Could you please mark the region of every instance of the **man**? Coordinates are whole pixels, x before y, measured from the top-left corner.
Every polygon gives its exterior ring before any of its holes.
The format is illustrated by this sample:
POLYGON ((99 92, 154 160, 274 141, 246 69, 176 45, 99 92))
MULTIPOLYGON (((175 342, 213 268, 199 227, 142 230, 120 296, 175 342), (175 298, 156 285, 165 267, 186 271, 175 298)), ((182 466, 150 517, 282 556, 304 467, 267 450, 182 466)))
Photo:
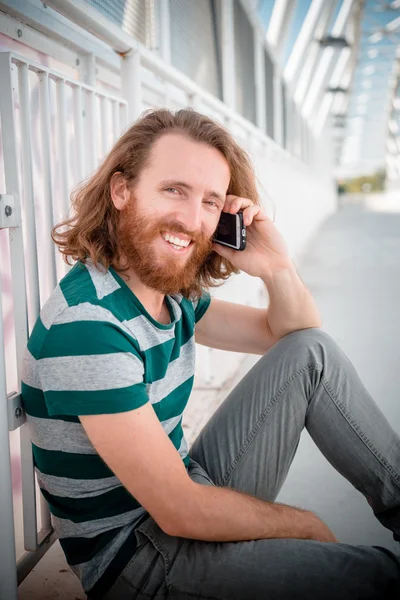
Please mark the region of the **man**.
POLYGON ((290 467, 304 425, 331 464, 365 495, 377 518, 400 540, 400 441, 364 387, 348 359, 329 336, 321 331, 318 309, 291 262, 284 240, 259 205, 254 174, 248 157, 223 127, 193 110, 147 112, 120 139, 97 171, 75 191, 73 202, 75 215, 52 233, 66 259, 77 261, 44 307, 29 340, 23 372, 23 398, 32 434, 33 449, 39 484, 49 505, 65 556, 90 598, 210 598, 222 600, 320 598, 328 599, 397 597, 400 587, 400 558, 382 548, 341 544, 325 524, 311 512, 274 502, 290 467), (182 429, 182 415, 193 385, 195 341, 215 348, 264 355, 217 410, 188 452, 182 429), (207 289, 239 270, 264 280, 271 302, 266 310, 211 299, 207 289), (242 209, 249 239, 243 253, 211 243, 222 211, 235 213, 242 209))

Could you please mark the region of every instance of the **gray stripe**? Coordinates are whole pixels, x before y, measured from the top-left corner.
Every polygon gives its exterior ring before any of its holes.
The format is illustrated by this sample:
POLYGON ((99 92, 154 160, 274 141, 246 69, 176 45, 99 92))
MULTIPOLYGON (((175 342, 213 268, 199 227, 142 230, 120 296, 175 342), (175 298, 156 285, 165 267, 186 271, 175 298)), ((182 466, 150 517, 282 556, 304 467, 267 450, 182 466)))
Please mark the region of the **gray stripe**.
POLYGON ((115 528, 131 524, 134 521, 146 511, 141 507, 130 511, 128 511, 119 515, 77 523, 70 520, 57 517, 52 514, 52 518, 55 529, 59 537, 88 537, 90 538, 115 528))
POLYGON ((195 351, 194 336, 181 347, 180 356, 169 364, 165 377, 150 384, 146 384, 146 388, 150 402, 153 404, 159 402, 167 396, 188 379, 193 376, 195 367, 195 351))
POLYGON ((31 438, 32 442, 37 446, 45 450, 65 452, 77 454, 97 454, 97 452, 91 443, 83 427, 80 423, 67 422, 54 419, 43 419, 27 415, 27 420, 30 426, 31 438))
POLYGON ((63 324, 80 321, 92 321, 107 322, 117 326, 123 331, 133 337, 134 337, 133 332, 125 326, 123 322, 119 321, 112 312, 105 308, 98 305, 91 304, 90 302, 83 302, 77 305, 69 307, 56 317, 53 324, 63 324))
POLYGON ((96 268, 90 260, 87 260, 85 264, 90 276, 96 291, 97 298, 101 299, 110 294, 120 288, 119 284, 113 276, 110 271, 99 270, 103 267, 96 268))
POLYGON ((178 424, 182 417, 182 414, 179 415, 165 420, 161 422, 161 424, 166 434, 169 435, 175 428, 178 424))
POLYGON ((123 325, 127 328, 130 334, 137 339, 141 352, 149 349, 174 338, 174 333, 175 327, 171 327, 171 329, 163 330, 156 328, 143 314, 132 319, 123 321, 123 325))
POLYGON ((176 293, 178 294, 173 294, 170 296, 169 297, 176 301, 179 304, 181 304, 183 297, 183 296, 184 295, 176 293))
POLYGON ((41 310, 40 317, 43 324, 46 329, 50 329, 56 316, 66 308, 69 306, 65 298, 59 285, 58 284, 41 310))
POLYGON ((121 352, 105 354, 56 357, 39 359, 38 364, 43 391, 89 391, 119 389, 143 382, 144 365, 137 357, 130 353, 121 352))
POLYGON ((21 374, 21 378, 23 382, 33 388, 41 389, 41 383, 40 383, 36 360, 26 347, 24 354, 21 374))
POLYGON ((174 313, 174 320, 178 322, 181 318, 182 314, 182 310, 179 304, 176 299, 172 296, 169 297, 171 306, 174 313))
POLYGON ((73 481, 69 478, 53 476, 41 472, 36 468, 37 477, 39 485, 50 493, 61 497, 70 498, 86 498, 99 496, 116 488, 122 485, 119 479, 115 476, 99 479, 92 480, 82 479, 73 479, 73 481))
POLYGON ((180 446, 178 450, 179 455, 181 456, 182 460, 188 455, 188 446, 184 435, 183 435, 180 446))

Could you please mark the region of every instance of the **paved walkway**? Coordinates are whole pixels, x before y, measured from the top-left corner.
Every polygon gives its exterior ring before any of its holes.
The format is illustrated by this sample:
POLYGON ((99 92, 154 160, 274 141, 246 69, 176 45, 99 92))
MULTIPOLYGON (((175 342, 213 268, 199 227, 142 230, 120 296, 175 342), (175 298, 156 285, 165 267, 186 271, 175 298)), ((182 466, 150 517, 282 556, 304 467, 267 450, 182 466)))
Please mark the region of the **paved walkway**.
MULTIPOLYGON (((323 327, 340 345, 352 361, 365 385, 395 430, 400 434, 400 193, 397 212, 377 212, 380 206, 385 207, 385 199, 377 197, 364 205, 347 205, 325 222, 309 245, 299 270, 302 278, 312 292, 322 313, 323 327)), ((287 479, 277 500, 315 511, 331 528, 342 543, 378 545, 400 551, 391 533, 378 523, 364 497, 330 466, 305 430, 287 479)))
MULTIPOLYGON (((311 242, 297 268, 303 280, 315 297, 322 313, 324 330, 333 336, 353 362, 361 378, 396 431, 400 431, 400 309, 400 196, 397 212, 378 212, 375 208, 385 207, 384 199, 372 198, 368 205, 347 205, 325 222, 311 242)), ((282 502, 315 511, 332 529, 340 541, 348 543, 378 545, 396 549, 391 534, 376 522, 369 506, 362 496, 329 465, 305 430, 287 479, 278 498, 282 502)), ((19 588, 19 600, 78 599, 84 598, 76 578, 68 569, 57 543, 19 588)), ((229 391, 258 358, 249 355, 231 381, 219 389, 195 392, 190 399, 185 420, 185 428, 189 444, 229 391)))

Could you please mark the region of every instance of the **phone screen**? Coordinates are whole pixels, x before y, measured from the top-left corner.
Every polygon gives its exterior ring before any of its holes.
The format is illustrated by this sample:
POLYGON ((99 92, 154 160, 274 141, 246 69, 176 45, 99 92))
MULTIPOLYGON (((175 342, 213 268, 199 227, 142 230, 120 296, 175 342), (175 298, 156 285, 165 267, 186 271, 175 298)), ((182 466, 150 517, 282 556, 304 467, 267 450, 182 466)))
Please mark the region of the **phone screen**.
POLYGON ((222 212, 218 226, 213 241, 237 250, 242 250, 245 248, 246 234, 245 227, 243 224, 242 212, 235 214, 226 213, 222 212))

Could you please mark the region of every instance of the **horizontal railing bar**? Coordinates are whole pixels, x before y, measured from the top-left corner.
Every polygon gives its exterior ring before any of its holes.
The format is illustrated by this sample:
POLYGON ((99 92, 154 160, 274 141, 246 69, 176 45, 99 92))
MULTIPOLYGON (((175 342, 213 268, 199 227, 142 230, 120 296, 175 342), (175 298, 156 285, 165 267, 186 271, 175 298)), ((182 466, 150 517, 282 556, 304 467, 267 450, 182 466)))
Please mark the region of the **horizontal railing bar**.
POLYGON ((93 92, 98 96, 117 101, 122 104, 126 104, 126 101, 122 98, 102 91, 85 83, 70 78, 64 74, 53 70, 13 52, 9 53, 12 62, 18 66, 21 64, 26 64, 29 70, 39 75, 45 72, 49 78, 55 81, 64 81, 66 85, 68 85, 73 88, 79 87, 85 90, 93 92))

